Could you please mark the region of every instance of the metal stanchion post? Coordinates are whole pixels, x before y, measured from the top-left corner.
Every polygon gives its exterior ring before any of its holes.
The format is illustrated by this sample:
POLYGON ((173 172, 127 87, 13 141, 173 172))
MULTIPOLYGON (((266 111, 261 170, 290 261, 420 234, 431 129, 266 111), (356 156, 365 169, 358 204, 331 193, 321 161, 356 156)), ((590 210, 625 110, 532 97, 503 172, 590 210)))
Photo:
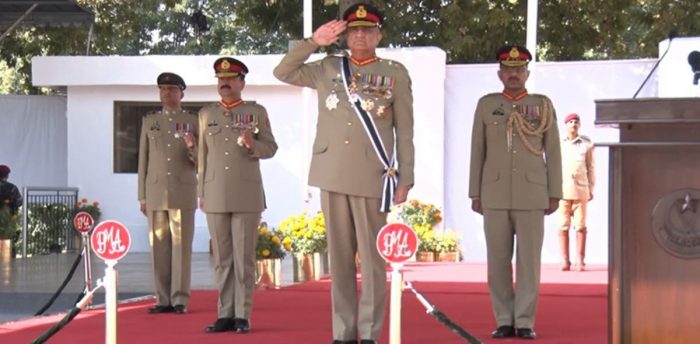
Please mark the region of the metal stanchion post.
POLYGON ((390 297, 390 344, 401 344, 401 310, 402 294, 403 278, 401 270, 403 264, 391 264, 392 268, 391 276, 390 297))
POLYGON ((89 237, 87 233, 82 233, 83 252, 84 254, 83 258, 84 264, 85 281, 85 285, 86 291, 91 291, 93 288, 93 284, 91 268, 91 256, 90 241, 89 237))
POLYGON ((105 283, 105 308, 106 330, 105 344, 117 344, 117 270, 115 269, 116 261, 114 260, 106 260, 107 266, 105 270, 105 275, 104 279, 105 283))

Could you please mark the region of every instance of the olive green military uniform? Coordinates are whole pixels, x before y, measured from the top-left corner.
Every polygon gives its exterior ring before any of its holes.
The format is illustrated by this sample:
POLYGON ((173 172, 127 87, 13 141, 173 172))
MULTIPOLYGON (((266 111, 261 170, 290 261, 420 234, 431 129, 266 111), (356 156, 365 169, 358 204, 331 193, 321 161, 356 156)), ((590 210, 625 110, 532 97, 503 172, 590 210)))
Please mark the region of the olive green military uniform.
POLYGON ((533 328, 539 288, 541 251, 544 232, 544 211, 549 208, 549 198, 560 199, 562 195, 560 142, 555 112, 549 99, 541 95, 528 95, 519 100, 510 99, 499 93, 485 95, 479 100, 475 114, 472 139, 469 198, 480 198, 484 216, 488 266, 488 282, 494 313, 499 326, 514 326, 518 328, 533 328), (513 288, 512 260, 514 240, 517 235, 516 277, 517 285, 513 288))
POLYGON ((138 199, 145 203, 149 226, 149 240, 152 247, 152 260, 154 272, 156 295, 156 305, 162 306, 175 305, 187 306, 190 295, 192 243, 194 234, 194 216, 196 208, 196 148, 192 150, 188 149, 183 139, 185 133, 193 135, 195 141, 198 134, 198 124, 196 115, 183 110, 161 111, 148 114, 143 120, 141 131, 138 170, 138 199))
MULTIPOLYGON (((379 231, 386 223, 385 213, 380 212, 384 168, 364 128, 346 94, 340 67, 340 57, 330 56, 315 62, 303 63, 319 47, 310 40, 304 40, 287 54, 273 72, 278 79, 294 85, 317 89, 319 115, 308 184, 322 189, 321 201, 328 229, 328 240, 332 279, 333 335, 337 340, 372 339, 379 337, 384 317, 386 298, 385 262, 376 250, 376 238, 379 231), (357 303, 355 252, 360 255, 362 278, 362 295, 357 303)), ((414 184, 413 108, 410 77, 404 66, 395 61, 378 58, 375 62, 361 66, 350 64, 353 82, 356 88, 350 92, 358 94, 362 101, 363 107, 373 118, 378 133, 390 158, 394 155, 398 163, 398 186, 409 186, 414 184)))
POLYGON ((199 172, 198 195, 202 198, 212 241, 217 285, 219 291, 218 318, 239 318, 248 319, 251 312, 255 273, 255 247, 257 240, 257 228, 262 213, 266 205, 259 160, 272 157, 278 151, 265 108, 253 102, 244 102, 233 108, 228 110, 217 103, 201 108, 199 115, 199 172), (257 121, 258 134, 254 137, 255 145, 252 151, 238 145, 237 140, 241 131, 233 125, 241 121, 257 121))

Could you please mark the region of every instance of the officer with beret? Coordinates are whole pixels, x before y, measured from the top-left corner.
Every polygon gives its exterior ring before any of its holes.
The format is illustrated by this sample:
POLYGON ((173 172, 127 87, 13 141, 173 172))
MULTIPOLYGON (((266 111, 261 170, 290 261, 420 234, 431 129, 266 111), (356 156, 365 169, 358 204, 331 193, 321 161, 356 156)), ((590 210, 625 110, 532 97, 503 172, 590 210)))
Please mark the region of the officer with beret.
POLYGON ((23 203, 23 199, 21 194, 18 188, 12 183, 8 181, 9 176, 11 169, 6 165, 0 165, 0 209, 5 206, 9 206, 11 215, 17 214, 19 208, 23 203))
POLYGON ((196 164, 198 124, 196 115, 181 108, 181 103, 186 85, 181 77, 173 73, 162 73, 157 78, 162 110, 147 114, 143 120, 141 129, 138 168, 138 197, 141 211, 148 217, 149 239, 152 249, 152 263, 154 272, 156 299, 156 305, 148 309, 148 313, 186 313, 190 295, 192 245, 194 233, 194 216, 197 205, 196 198, 196 164))
POLYGON ((585 270, 585 253, 587 230, 586 222, 587 210, 587 203, 593 199, 593 189, 595 182, 593 149, 594 145, 589 137, 579 134, 580 122, 580 116, 575 113, 567 115, 564 121, 567 131, 566 137, 562 139, 563 195, 559 205, 560 225, 559 237, 561 256, 561 271, 570 271, 571 265, 569 257, 569 230, 572 225, 572 218, 576 233, 576 261, 573 269, 580 271, 585 270))
POLYGON ((498 50, 499 70, 497 74, 504 87, 502 92, 489 94, 480 98, 475 112, 472 136, 469 194, 472 201, 472 210, 484 216, 488 269, 488 283, 492 304, 498 327, 491 335, 495 338, 519 337, 527 339, 536 339, 534 327, 540 276, 540 262, 544 233, 544 216, 555 212, 562 197, 562 179, 560 143, 555 110, 550 99, 543 95, 529 94, 524 84, 529 76, 528 64, 532 57, 529 51, 521 46, 507 46, 498 50), (516 277, 517 285, 513 289, 513 274, 511 262, 517 236, 516 277))
POLYGON ((242 61, 229 57, 216 59, 214 65, 220 101, 202 108, 199 113, 199 172, 198 195, 200 199, 200 208, 206 213, 209 230, 211 236, 216 278, 219 295, 216 323, 206 327, 206 332, 219 332, 232 331, 243 334, 250 330, 250 318, 255 277, 256 256, 255 251, 261 214, 266 205, 259 160, 273 157, 278 148, 271 129, 266 109, 253 101, 243 101, 241 97, 248 69, 242 61))
POLYGON ((392 203, 404 203, 414 180, 413 112, 410 74, 401 63, 376 56, 375 51, 382 37, 380 28, 384 17, 378 9, 368 3, 358 3, 348 8, 340 20, 333 20, 320 26, 311 37, 290 50, 273 72, 278 79, 289 84, 316 89, 319 97, 318 121, 308 184, 321 188, 321 205, 326 221, 332 283, 333 343, 375 343, 381 332, 385 314, 386 292, 386 278, 385 263, 376 249, 377 234, 386 223, 386 213, 392 203), (319 61, 305 63, 308 57, 321 46, 331 45, 339 39, 343 34, 350 50, 349 56, 329 56, 319 61), (359 254, 361 266, 361 296, 357 299, 355 254, 359 254))

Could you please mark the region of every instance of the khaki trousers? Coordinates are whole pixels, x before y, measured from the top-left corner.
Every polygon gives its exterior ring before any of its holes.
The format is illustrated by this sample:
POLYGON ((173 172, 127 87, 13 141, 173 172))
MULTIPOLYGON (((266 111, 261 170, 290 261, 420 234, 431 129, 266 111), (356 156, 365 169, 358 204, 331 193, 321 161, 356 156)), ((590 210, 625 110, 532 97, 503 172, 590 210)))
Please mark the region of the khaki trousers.
POLYGON ((258 235, 257 228, 260 222, 261 213, 207 213, 207 220, 212 243, 216 281, 219 294, 218 305, 218 318, 238 318, 249 319, 252 308, 252 302, 255 280, 256 255, 255 250, 258 235))
POLYGON ((562 199, 559 203, 558 213, 559 215, 561 225, 559 230, 568 231, 571 227, 573 217, 573 225, 577 232, 586 232, 587 226, 586 227, 587 207, 588 200, 570 200, 562 199))
POLYGON ((378 232, 386 223, 386 214, 380 212, 380 199, 352 196, 321 190, 321 204, 326 223, 331 274, 332 318, 333 336, 335 340, 377 339, 381 334, 386 305, 386 273, 385 262, 376 249, 376 240, 378 232), (358 252, 361 263, 361 293, 358 303, 355 257, 358 252))
POLYGON ((488 283, 494 313, 498 326, 510 325, 519 328, 534 328, 540 278, 540 264, 544 233, 544 210, 503 210, 485 209, 484 214, 486 243, 487 247, 488 283), (513 285, 512 259, 514 250, 514 241, 517 236, 515 289, 513 285))
POLYGON ((156 304, 161 306, 174 305, 187 305, 190 297, 192 246, 194 231, 194 209, 169 209, 169 210, 148 211, 149 233, 149 240, 151 247, 152 266, 154 273, 154 282, 156 297, 156 304))

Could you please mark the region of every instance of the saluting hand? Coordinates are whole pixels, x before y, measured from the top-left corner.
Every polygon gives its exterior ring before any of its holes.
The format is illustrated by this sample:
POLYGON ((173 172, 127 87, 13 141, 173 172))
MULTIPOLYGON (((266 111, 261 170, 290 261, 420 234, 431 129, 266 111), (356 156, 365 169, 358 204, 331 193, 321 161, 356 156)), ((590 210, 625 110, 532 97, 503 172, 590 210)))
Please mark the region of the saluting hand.
POLYGON ((331 44, 335 42, 339 39, 340 34, 346 29, 347 22, 340 20, 332 20, 318 27, 312 36, 312 41, 320 46, 326 46, 331 44))
POLYGON ((183 139, 188 149, 193 149, 194 147, 194 140, 193 135, 189 134, 191 133, 186 133, 183 135, 183 139))
POLYGON ((255 145, 255 141, 253 137, 252 130, 250 129, 245 129, 241 130, 240 135, 237 142, 238 142, 239 146, 240 146, 252 151, 254 149, 255 145))

